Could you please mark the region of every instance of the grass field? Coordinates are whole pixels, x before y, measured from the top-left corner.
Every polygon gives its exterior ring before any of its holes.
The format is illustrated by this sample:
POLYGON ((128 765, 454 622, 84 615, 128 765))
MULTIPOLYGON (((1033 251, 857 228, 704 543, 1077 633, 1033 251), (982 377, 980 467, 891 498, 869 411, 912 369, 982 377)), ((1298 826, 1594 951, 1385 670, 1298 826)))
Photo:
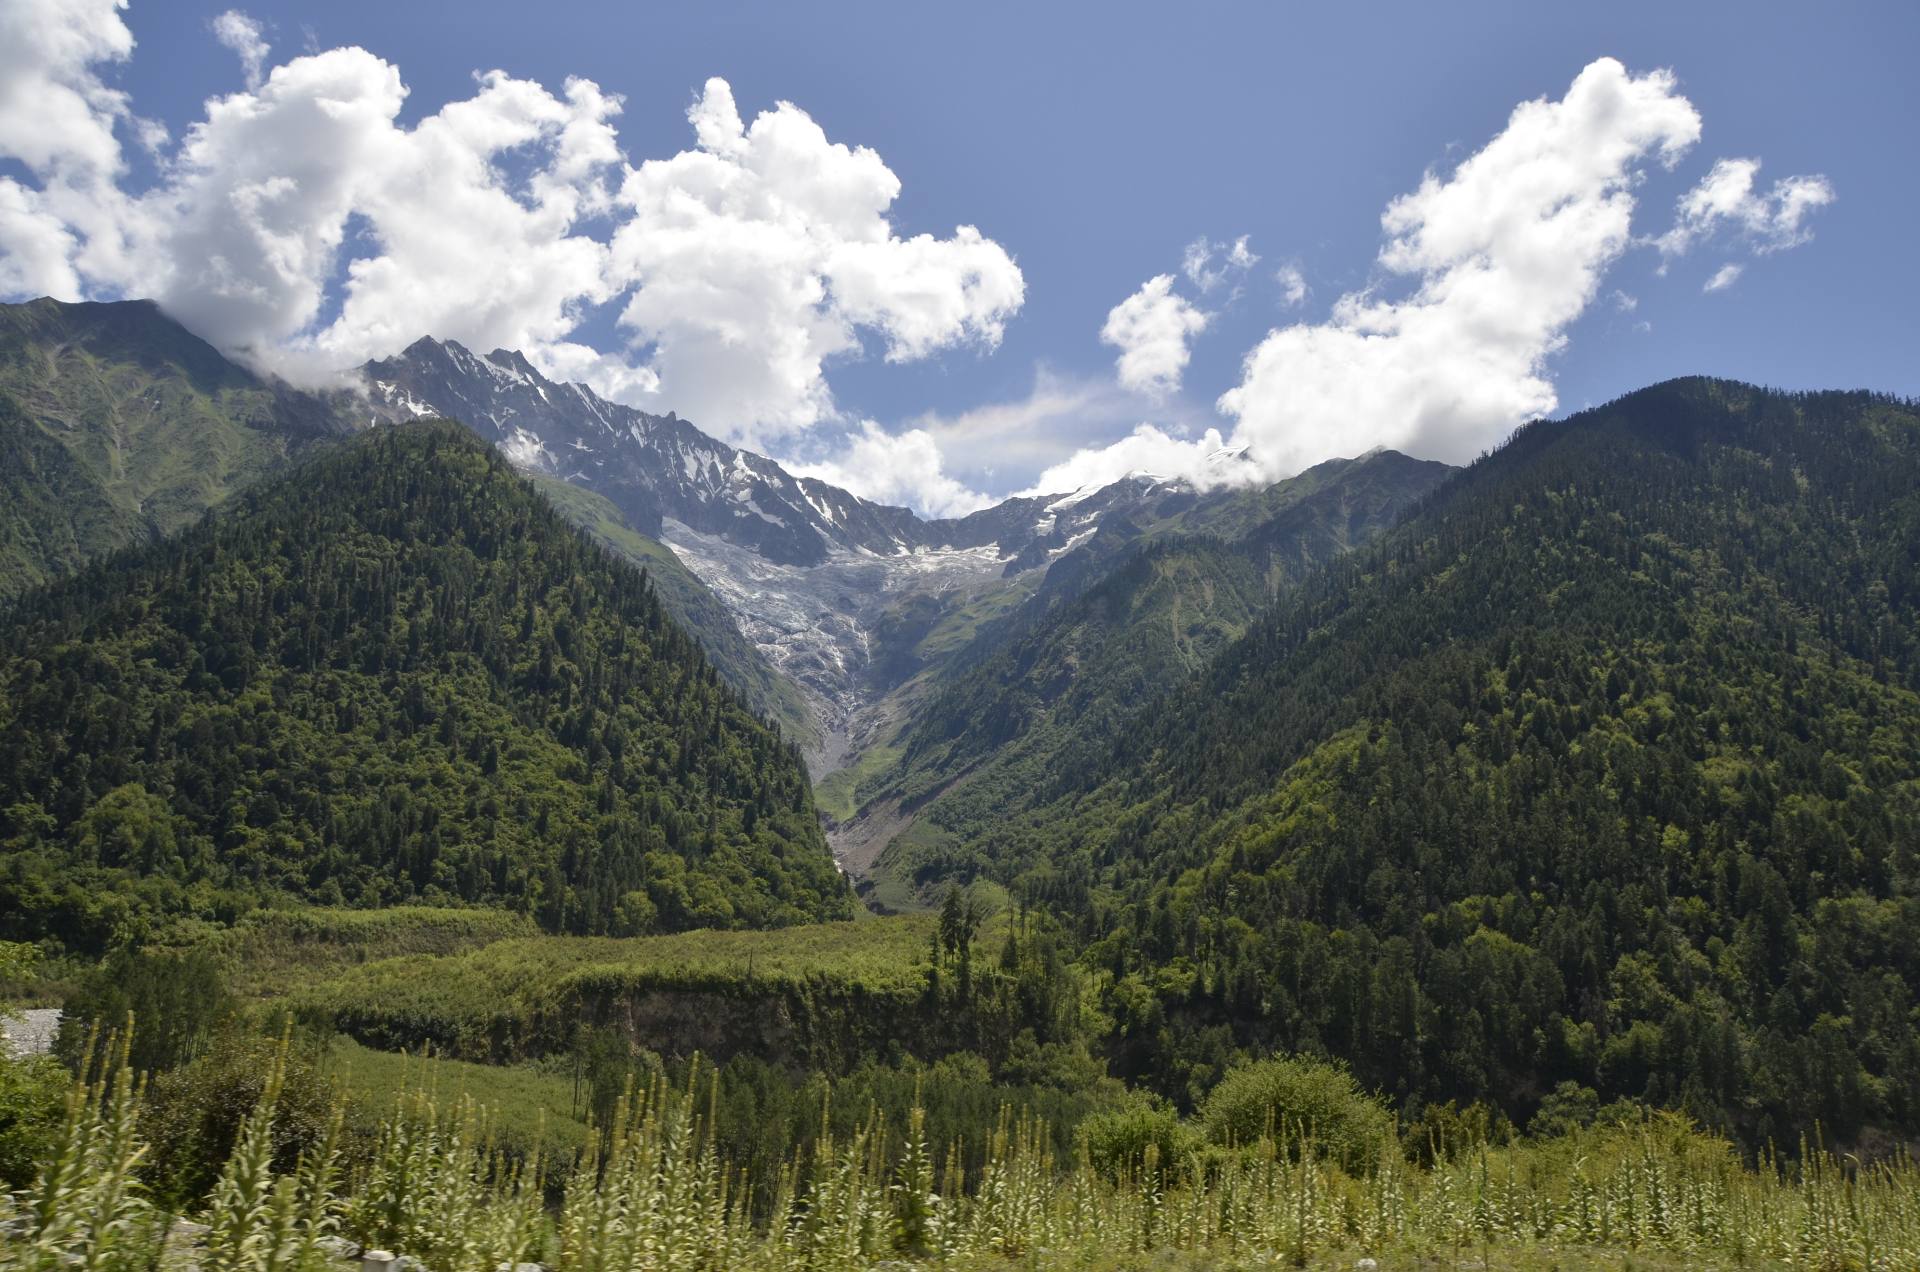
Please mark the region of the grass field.
POLYGON ((375 1050, 341 1036, 328 1045, 321 1068, 346 1094, 350 1124, 368 1131, 393 1114, 405 1095, 423 1090, 446 1102, 468 1097, 491 1111, 493 1128, 502 1147, 522 1154, 538 1146, 545 1154, 566 1157, 585 1147, 587 1132, 580 1089, 570 1076, 532 1065, 501 1066, 471 1063, 429 1055, 413 1055, 375 1050))
MULTIPOLYGON (((683 1036, 709 1051, 729 1051, 746 1032, 760 1050, 776 1049, 784 1037, 798 1047, 858 1014, 877 1027, 891 1010, 918 997, 936 917, 922 914, 759 931, 702 931, 630 939, 509 935, 454 952, 409 954, 328 968, 329 975, 300 977, 305 983, 287 987, 285 1002, 299 1018, 315 1026, 335 1028, 373 1046, 399 1051, 430 1045, 456 1057, 502 1061, 563 1050, 580 1020, 622 1020, 640 1043, 666 1049, 667 1035, 683 1036)), ((978 944, 979 957, 992 957, 1004 939, 1004 925, 990 921, 978 944)), ((277 976, 286 981, 291 964, 282 964, 277 976)))
POLYGON ((411 906, 372 910, 308 908, 256 912, 232 928, 206 933, 201 942, 223 954, 231 988, 245 999, 279 998, 296 988, 361 965, 404 956, 435 957, 467 953, 504 939, 534 937, 538 930, 526 917, 495 910, 411 906))

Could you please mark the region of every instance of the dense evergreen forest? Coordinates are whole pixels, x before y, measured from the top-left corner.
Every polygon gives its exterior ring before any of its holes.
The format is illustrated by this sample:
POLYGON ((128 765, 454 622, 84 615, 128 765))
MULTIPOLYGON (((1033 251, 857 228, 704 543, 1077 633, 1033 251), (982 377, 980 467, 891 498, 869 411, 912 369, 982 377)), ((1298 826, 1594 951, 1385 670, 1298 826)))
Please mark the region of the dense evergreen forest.
MULTIPOLYGON (((0 606, 25 589, 72 572, 100 554, 176 532, 253 484, 368 425, 371 404, 353 391, 307 392, 255 374, 225 357, 149 302, 69 303, 44 298, 21 304, 0 304, 0 606)), ((748 645, 724 607, 664 545, 633 530, 606 500, 570 483, 536 476, 536 484, 570 521, 648 572, 670 616, 693 634, 724 679, 760 714, 772 716, 789 737, 806 737, 813 728, 798 691, 748 645)))
POLYGON ((11 939, 50 939, 83 952, 132 939, 158 915, 228 919, 278 897, 366 907, 410 900, 511 905, 552 931, 633 933, 699 926, 767 926, 846 915, 850 901, 826 851, 796 753, 722 685, 691 639, 667 618, 647 579, 573 530, 485 444, 451 424, 387 428, 335 447, 173 539, 107 557, 65 581, 21 596, 0 634, 0 924, 11 939))
POLYGON ((1545 1101, 1635 1099, 1682 1108, 1753 1143, 1790 1139, 1816 1120, 1841 1139, 1920 1129, 1920 875, 1920 415, 1911 404, 1865 394, 1784 395, 1712 380, 1662 384, 1565 421, 1537 423, 1436 493, 1394 533, 1310 576, 1196 679, 1131 715, 1097 763, 1041 773, 1021 812, 1011 790, 955 866, 989 868, 1078 924, 1089 965, 1107 970, 1118 1070, 1188 1099, 1239 1048, 1304 1050, 1348 1059, 1363 1082, 1416 1109, 1430 1101, 1488 1099, 1522 1119, 1545 1101))

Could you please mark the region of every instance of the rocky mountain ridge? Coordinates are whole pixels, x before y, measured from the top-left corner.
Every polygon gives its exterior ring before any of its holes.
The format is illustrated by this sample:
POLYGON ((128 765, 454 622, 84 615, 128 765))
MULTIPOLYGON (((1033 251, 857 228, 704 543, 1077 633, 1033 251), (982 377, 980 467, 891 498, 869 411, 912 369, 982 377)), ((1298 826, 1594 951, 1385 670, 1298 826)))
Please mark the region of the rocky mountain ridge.
POLYGON ((550 381, 514 350, 477 354, 456 342, 422 338, 395 357, 368 363, 361 372, 377 418, 393 421, 437 415, 457 419, 496 445, 517 467, 591 491, 609 501, 634 530, 668 545, 687 567, 724 602, 743 633, 775 669, 802 687, 818 730, 808 749, 817 773, 837 766, 858 733, 856 716, 930 664, 929 637, 945 645, 978 622, 981 607, 995 612, 1026 598, 1039 579, 1019 577, 1049 565, 1093 538, 1103 524, 1115 519, 1163 520, 1202 498, 1185 483, 1144 475, 1060 495, 1016 497, 958 519, 923 519, 909 509, 873 503, 818 479, 793 475, 772 459, 722 443, 675 414, 657 415, 604 399, 583 385, 550 381))

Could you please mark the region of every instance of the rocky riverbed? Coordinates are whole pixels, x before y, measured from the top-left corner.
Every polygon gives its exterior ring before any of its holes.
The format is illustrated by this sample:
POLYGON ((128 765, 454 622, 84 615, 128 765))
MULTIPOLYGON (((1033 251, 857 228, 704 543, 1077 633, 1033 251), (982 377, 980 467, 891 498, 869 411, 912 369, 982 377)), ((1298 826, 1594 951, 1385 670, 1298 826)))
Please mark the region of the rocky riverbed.
POLYGON ((23 1010, 0 1018, 0 1036, 9 1052, 15 1055, 33 1055, 44 1054, 50 1050, 59 1025, 62 1012, 57 1008, 23 1010))

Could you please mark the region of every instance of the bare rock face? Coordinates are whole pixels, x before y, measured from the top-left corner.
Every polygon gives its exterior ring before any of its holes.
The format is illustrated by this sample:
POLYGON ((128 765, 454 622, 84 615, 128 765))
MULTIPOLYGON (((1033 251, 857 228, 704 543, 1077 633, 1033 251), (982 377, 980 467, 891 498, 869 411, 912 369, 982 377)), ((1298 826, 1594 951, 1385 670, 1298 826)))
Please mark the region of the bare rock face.
POLYGON ((0 1040, 12 1055, 25 1056, 46 1054, 50 1051, 63 1013, 57 1008, 29 1009, 9 1015, 0 1015, 0 1040))
POLYGON ((548 381, 517 352, 498 350, 482 358, 456 343, 422 339, 394 358, 366 364, 361 373, 377 412, 392 421, 438 415, 458 420, 490 441, 515 465, 583 486, 611 500, 635 529, 657 538, 666 518, 741 545, 769 560, 791 564, 818 564, 833 546, 891 553, 921 541, 923 523, 908 510, 874 504, 814 479, 794 477, 774 461, 721 442, 673 414, 655 415, 601 398, 583 385, 548 381))

